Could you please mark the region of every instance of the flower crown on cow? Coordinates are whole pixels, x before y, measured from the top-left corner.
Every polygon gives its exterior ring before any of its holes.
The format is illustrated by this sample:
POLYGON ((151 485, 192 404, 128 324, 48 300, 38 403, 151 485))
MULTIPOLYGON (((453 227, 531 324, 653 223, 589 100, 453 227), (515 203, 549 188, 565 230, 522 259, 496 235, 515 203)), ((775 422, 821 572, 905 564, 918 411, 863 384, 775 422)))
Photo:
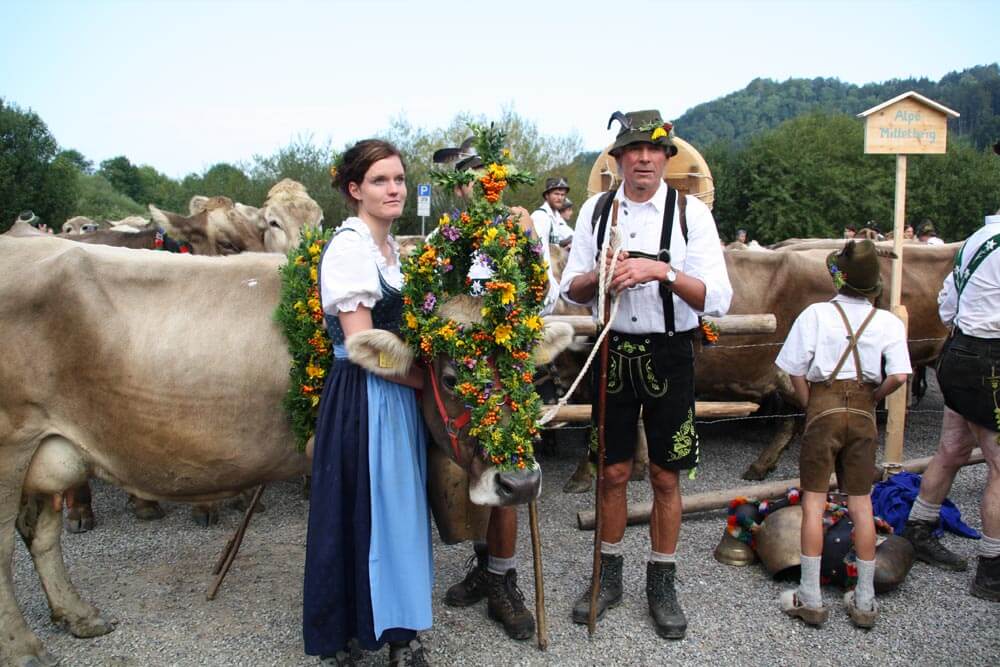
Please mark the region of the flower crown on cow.
POLYGON ((509 185, 528 184, 534 180, 530 173, 518 171, 510 162, 510 153, 504 146, 505 134, 493 126, 470 125, 484 168, 474 171, 432 171, 433 180, 448 188, 475 183, 467 210, 441 216, 438 227, 402 264, 405 277, 402 333, 407 342, 427 361, 441 354, 454 361, 457 377, 453 391, 471 411, 470 434, 479 441, 479 454, 503 471, 534 467, 533 440, 537 435, 540 400, 533 386, 532 350, 542 337, 543 325, 539 312, 548 288, 548 274, 540 240, 523 232, 502 201, 502 191, 509 185), (480 320, 459 322, 442 310, 442 305, 454 298, 478 301, 480 320), (509 420, 500 424, 505 407, 510 409, 509 420))

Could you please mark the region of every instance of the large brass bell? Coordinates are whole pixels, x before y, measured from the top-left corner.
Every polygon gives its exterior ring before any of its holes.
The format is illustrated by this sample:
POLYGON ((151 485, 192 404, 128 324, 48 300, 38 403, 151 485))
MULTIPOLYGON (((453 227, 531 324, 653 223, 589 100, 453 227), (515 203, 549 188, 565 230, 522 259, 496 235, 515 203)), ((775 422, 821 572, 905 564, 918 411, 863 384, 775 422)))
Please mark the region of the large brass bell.
POLYGON ((750 546, 732 536, 728 531, 724 531, 722 538, 713 553, 715 559, 719 562, 728 565, 740 567, 750 565, 756 561, 756 557, 750 546))
POLYGON ((801 537, 802 509, 800 505, 792 505, 770 513, 756 533, 756 545, 757 555, 765 567, 772 576, 777 576, 790 568, 801 566, 801 537))

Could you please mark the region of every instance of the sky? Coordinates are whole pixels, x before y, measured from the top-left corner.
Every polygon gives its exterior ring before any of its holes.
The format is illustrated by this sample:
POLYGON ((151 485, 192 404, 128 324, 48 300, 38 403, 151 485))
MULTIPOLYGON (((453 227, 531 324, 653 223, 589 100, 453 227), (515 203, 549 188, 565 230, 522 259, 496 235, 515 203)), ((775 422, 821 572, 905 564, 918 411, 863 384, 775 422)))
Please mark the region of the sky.
POLYGON ((272 153, 299 138, 340 147, 386 130, 395 117, 427 129, 445 127, 460 111, 495 116, 509 106, 548 135, 578 134, 587 150, 599 150, 614 138, 606 123, 612 111, 657 108, 670 120, 689 108, 743 88, 755 78, 831 77, 858 84, 915 76, 936 80, 948 72, 1000 61, 995 32, 1000 22, 1000 2, 963 1, 773 2, 532 1, 329 1, 171 0, 60 2, 45 0, 0 0, 0 98, 41 115, 61 147, 77 149, 96 163, 119 154, 177 178, 221 162, 237 162, 272 153))

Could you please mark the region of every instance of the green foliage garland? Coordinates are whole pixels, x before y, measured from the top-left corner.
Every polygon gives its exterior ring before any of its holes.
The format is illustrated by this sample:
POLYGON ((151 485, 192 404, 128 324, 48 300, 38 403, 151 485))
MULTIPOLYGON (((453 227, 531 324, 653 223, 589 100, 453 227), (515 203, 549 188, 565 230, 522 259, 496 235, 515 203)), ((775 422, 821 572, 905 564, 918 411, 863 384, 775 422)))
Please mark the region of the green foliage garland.
POLYGON ((287 338, 292 361, 290 369, 290 387, 282 403, 288 412, 298 449, 302 452, 314 432, 317 413, 330 358, 331 343, 323 324, 323 315, 318 284, 318 266, 323 248, 332 236, 332 230, 315 230, 305 227, 298 245, 289 251, 287 263, 279 269, 282 280, 281 300, 274 316, 287 338))
POLYGON ((541 338, 543 326, 539 313, 548 288, 547 268, 539 241, 524 234, 501 199, 505 186, 532 183, 533 177, 509 164, 510 152, 504 148, 504 133, 492 126, 470 125, 476 139, 476 148, 486 167, 480 172, 434 172, 435 181, 447 188, 475 183, 467 211, 442 216, 438 229, 403 262, 404 284, 403 338, 427 361, 441 354, 455 361, 457 376, 454 390, 472 412, 470 434, 478 440, 480 455, 504 471, 534 467, 533 441, 538 432, 540 400, 532 385, 534 368, 530 351, 541 338), (482 295, 481 323, 466 325, 440 315, 440 305, 452 297, 467 294, 482 295), (504 408, 510 410, 507 421, 501 424, 504 408), (486 277, 475 280, 477 270, 486 277))

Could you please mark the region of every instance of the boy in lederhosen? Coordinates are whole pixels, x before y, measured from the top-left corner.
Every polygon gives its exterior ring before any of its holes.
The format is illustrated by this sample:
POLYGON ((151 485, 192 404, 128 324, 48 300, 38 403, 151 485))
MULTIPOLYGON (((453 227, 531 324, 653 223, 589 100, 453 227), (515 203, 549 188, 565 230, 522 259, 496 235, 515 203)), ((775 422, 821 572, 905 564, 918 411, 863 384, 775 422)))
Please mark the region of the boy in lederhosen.
POLYGON ((798 316, 775 363, 790 376, 797 398, 806 408, 806 423, 800 458, 803 519, 801 537, 801 579, 798 589, 785 591, 780 598, 783 612, 817 627, 826 621, 830 610, 823 605, 820 587, 820 569, 823 541, 823 519, 830 476, 835 471, 841 492, 848 494, 848 507, 855 526, 854 535, 858 574, 857 586, 843 598, 851 619, 859 627, 873 627, 878 611, 874 597, 875 529, 870 495, 877 443, 877 433, 874 410, 878 402, 904 384, 911 369, 904 326, 899 319, 887 311, 876 309, 873 303, 882 290, 877 249, 871 241, 848 241, 841 253, 831 253, 826 262, 839 293, 831 301, 811 305, 798 316), (885 378, 881 370, 885 360, 885 378))

